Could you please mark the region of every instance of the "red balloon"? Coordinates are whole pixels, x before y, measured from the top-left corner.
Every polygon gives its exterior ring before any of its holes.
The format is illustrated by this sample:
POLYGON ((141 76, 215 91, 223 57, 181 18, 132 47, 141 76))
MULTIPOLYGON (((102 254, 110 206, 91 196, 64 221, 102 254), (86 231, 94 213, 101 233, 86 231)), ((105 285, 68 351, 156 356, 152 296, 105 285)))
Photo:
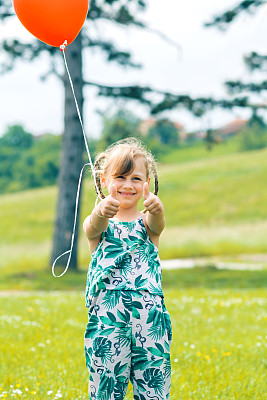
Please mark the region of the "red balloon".
POLYGON ((83 25, 87 15, 89 4, 89 0, 13 0, 14 8, 19 19, 27 30, 40 40, 52 46, 58 47, 63 44, 66 39, 69 45, 77 36, 83 25))

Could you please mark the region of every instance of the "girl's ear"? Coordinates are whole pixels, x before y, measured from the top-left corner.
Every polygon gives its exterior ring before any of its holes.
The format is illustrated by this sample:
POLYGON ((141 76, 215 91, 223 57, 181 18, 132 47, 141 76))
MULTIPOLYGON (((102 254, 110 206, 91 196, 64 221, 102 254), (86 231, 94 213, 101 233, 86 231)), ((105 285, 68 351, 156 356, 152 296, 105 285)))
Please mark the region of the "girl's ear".
POLYGON ((104 188, 108 187, 107 186, 106 179, 104 175, 103 174, 102 172, 100 175, 101 186, 104 188))

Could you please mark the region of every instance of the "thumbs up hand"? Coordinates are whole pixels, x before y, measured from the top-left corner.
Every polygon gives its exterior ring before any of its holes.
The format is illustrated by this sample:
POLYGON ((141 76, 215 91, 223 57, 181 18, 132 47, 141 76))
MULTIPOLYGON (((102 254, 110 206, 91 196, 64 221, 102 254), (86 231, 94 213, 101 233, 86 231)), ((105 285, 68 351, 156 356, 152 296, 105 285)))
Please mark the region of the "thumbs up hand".
POLYGON ((110 188, 110 193, 105 199, 101 200, 101 201, 98 206, 99 207, 100 215, 103 217, 107 218, 111 218, 115 216, 119 210, 120 204, 120 203, 117 197, 117 190, 116 185, 112 184, 110 188))
POLYGON ((149 190, 149 186, 148 182, 145 182, 143 188, 143 197, 145 202, 147 199, 148 199, 150 194, 149 190))
POLYGON ((145 182, 143 188, 143 195, 144 201, 145 211, 150 213, 151 214, 155 215, 159 214, 164 211, 164 208, 162 203, 158 197, 149 191, 149 186, 148 182, 145 182))
POLYGON ((110 189, 110 193, 109 196, 112 197, 112 198, 117 200, 117 189, 115 184, 113 184, 110 189))

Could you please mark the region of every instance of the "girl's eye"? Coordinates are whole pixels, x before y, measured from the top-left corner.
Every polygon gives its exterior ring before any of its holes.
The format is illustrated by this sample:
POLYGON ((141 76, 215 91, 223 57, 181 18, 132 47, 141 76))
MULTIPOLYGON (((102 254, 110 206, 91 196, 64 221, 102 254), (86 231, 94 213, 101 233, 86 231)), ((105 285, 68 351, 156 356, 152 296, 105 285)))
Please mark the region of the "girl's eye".
POLYGON ((135 177, 132 179, 136 180, 140 180, 138 181, 142 180, 138 177, 135 177))
POLYGON ((124 179, 124 176, 117 176, 117 179, 124 179))

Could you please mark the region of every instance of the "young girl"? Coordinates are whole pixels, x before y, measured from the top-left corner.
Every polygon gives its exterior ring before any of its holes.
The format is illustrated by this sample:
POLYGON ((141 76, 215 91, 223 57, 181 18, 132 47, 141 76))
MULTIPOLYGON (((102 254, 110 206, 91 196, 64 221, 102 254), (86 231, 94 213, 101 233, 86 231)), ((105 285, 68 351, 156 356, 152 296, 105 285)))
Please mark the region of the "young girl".
POLYGON ((98 189, 102 199, 85 220, 83 227, 89 242, 89 246, 92 257, 87 276, 86 295, 86 305, 89 309, 88 314, 88 322, 85 333, 85 345, 86 363, 89 373, 89 400, 123 400, 130 380, 133 386, 134 400, 170 400, 171 374, 170 350, 172 337, 172 329, 170 315, 166 309, 161 284, 161 268, 158 254, 159 238, 165 224, 163 204, 156 195, 158 186, 155 164, 152 155, 136 140, 132 138, 117 142, 97 157, 95 164, 98 189), (149 192, 150 174, 152 170, 155 180, 155 194, 149 192), (138 211, 138 202, 143 196, 145 208, 142 212, 138 211), (105 198, 100 187, 107 188, 109 195, 105 198))

